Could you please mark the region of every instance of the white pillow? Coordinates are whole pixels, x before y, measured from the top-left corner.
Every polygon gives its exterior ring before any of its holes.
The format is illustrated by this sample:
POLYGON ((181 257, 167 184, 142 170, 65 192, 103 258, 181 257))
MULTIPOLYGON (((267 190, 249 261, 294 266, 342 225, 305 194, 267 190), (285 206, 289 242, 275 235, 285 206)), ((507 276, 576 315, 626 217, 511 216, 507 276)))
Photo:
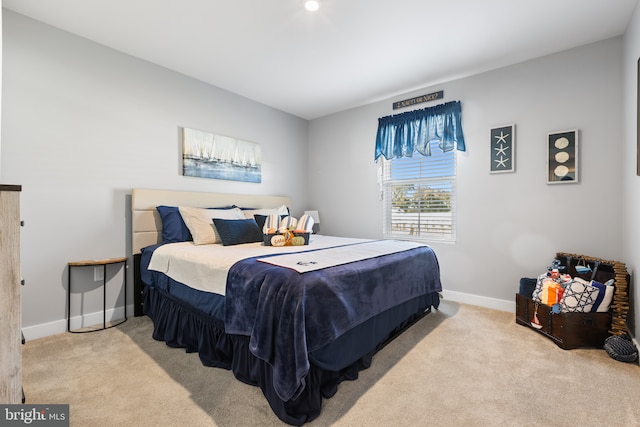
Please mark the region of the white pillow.
POLYGON ((244 218, 249 219, 253 219, 255 214, 268 216, 271 215, 289 215, 289 211, 286 205, 283 205, 275 208, 269 208, 250 210, 242 210, 243 215, 244 213, 244 218))
POLYGON ((597 298, 600 289, 589 284, 585 284, 581 281, 575 280, 568 284, 565 290, 560 303, 562 307, 562 312, 590 312, 597 298))
POLYGON ((615 288, 614 288, 613 284, 609 284, 605 287, 606 289, 605 294, 603 299, 598 308, 597 307, 597 312, 605 312, 609 311, 610 306, 613 299, 614 292, 615 288))
POLYGON ((221 239, 214 226, 213 218, 228 219, 245 219, 241 210, 237 208, 229 209, 209 209, 179 206, 179 211, 187 227, 191 233, 193 238, 194 244, 198 245, 218 243, 221 243, 221 239))

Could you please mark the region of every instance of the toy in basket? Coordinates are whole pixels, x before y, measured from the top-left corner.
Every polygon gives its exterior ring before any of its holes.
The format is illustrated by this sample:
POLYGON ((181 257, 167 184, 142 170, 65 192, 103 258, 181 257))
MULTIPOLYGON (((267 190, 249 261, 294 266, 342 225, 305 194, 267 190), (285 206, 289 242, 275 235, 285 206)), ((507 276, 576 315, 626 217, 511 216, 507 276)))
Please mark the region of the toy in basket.
POLYGON ((281 217, 278 215, 271 215, 266 218, 263 230, 263 245, 268 246, 300 246, 309 244, 309 237, 315 221, 308 215, 302 215, 299 220, 289 216, 281 217))

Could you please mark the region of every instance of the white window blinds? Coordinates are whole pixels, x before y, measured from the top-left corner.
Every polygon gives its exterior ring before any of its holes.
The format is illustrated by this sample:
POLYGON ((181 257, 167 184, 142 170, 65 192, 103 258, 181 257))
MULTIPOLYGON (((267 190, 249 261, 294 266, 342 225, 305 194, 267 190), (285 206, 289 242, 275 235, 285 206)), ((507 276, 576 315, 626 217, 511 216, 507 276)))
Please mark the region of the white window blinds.
POLYGON ((382 174, 384 237, 389 238, 420 240, 455 241, 456 233, 455 223, 456 217, 456 150, 444 152, 439 147, 439 140, 430 141, 431 156, 424 156, 416 153, 411 157, 403 157, 390 160, 382 159, 382 174))

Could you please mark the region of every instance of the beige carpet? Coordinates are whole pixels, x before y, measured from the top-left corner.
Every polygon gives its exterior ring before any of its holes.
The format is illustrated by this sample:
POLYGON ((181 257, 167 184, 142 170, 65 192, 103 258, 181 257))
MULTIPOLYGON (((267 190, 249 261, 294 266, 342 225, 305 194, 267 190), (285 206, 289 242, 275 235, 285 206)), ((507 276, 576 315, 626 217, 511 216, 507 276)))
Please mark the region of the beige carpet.
MULTIPOLYGON (((516 324, 513 314, 444 301, 439 310, 425 317, 375 356, 372 367, 362 372, 358 380, 343 382, 333 398, 325 400, 322 414, 309 426, 625 426, 640 425, 640 366, 614 361, 603 350, 585 349, 565 351, 534 331, 516 324)), ((23 377, 27 403, 40 404, 69 403, 71 426, 285 426, 275 417, 258 388, 238 382, 230 371, 202 366, 197 355, 171 348, 151 338, 151 320, 143 317, 130 319, 116 328, 88 334, 62 334, 28 342, 23 350, 23 377)))

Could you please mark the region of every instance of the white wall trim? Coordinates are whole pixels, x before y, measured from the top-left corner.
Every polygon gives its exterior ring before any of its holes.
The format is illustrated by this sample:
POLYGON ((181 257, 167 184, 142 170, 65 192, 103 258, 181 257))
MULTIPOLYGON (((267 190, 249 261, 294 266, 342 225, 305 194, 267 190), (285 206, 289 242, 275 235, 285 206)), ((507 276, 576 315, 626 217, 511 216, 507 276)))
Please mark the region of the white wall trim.
MULTIPOLYGON (((627 328, 627 333, 631 338, 632 342, 636 348, 636 349, 640 349, 640 344, 636 337, 633 337, 630 332, 628 326, 627 328)), ((639 366, 640 364, 640 358, 639 356, 636 360, 636 362, 639 366)))
POLYGON ((442 292, 443 298, 456 302, 484 307, 513 313, 515 314, 515 293, 513 301, 504 300, 453 291, 443 290, 442 292))
MULTIPOLYGON (((67 319, 64 319, 56 321, 22 328, 25 339, 27 341, 67 332, 67 319)), ((71 329, 74 330, 84 327, 91 326, 101 327, 103 322, 103 311, 93 312, 77 316, 71 317, 71 329)), ((124 318, 123 307, 118 307, 114 309, 107 309, 106 314, 106 321, 116 320, 124 318)), ((132 317, 134 312, 134 305, 128 305, 127 310, 128 316, 132 317)))
MULTIPOLYGON (((442 293, 444 299, 466 304, 474 305, 508 312, 515 313, 515 301, 509 301, 452 291, 443 290, 442 293)), ((21 328, 27 341, 67 332, 67 319, 21 328)), ((71 322, 71 326, 72 330, 86 326, 102 324, 102 311, 95 312, 72 317, 71 322)), ((108 309, 106 313, 107 321, 120 319, 123 317, 122 306, 115 309, 108 309)), ((127 310, 128 316, 133 316, 134 310, 133 305, 128 305, 127 310)))

